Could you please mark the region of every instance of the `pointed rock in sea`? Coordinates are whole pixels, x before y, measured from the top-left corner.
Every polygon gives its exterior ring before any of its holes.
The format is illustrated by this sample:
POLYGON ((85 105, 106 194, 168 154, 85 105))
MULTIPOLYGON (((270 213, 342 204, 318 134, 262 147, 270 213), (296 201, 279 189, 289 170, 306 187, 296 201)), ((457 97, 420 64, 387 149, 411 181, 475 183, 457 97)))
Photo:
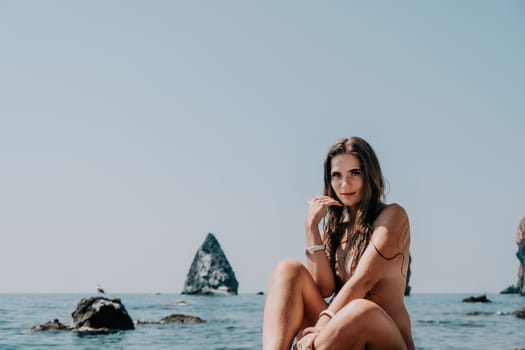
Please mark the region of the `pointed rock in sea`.
POLYGON ((212 233, 209 232, 204 242, 196 253, 186 279, 182 294, 224 294, 237 295, 238 291, 238 283, 233 270, 220 246, 216 238, 212 233))
POLYGON ((520 222, 518 228, 515 241, 518 247, 518 251, 516 252, 516 256, 519 260, 518 273, 518 280, 516 284, 508 287, 499 293, 506 294, 519 294, 525 297, 525 216, 520 222))

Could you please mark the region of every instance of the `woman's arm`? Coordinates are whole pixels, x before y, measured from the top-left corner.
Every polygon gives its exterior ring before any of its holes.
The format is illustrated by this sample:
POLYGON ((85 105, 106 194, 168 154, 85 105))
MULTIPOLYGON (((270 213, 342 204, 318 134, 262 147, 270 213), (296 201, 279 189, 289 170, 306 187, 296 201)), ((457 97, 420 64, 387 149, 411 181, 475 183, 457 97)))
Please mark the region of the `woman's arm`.
MULTIPOLYGON (((372 234, 370 243, 363 254, 354 272, 350 278, 341 289, 330 305, 329 310, 336 313, 352 300, 365 297, 368 292, 379 282, 384 279, 391 278, 403 278, 402 271, 405 271, 405 264, 408 264, 408 256, 404 256, 403 252, 409 243, 409 228, 408 217, 404 209, 398 205, 394 204, 384 209, 374 223, 374 230, 372 234)), ((323 317, 318 321, 318 326, 322 326, 328 322, 328 317, 323 317)))
MULTIPOLYGON (((335 287, 335 283, 332 270, 325 252, 326 248, 312 252, 306 250, 306 266, 312 277, 319 288, 323 297, 329 297, 333 292, 335 287)), ((339 206, 342 204, 328 196, 319 196, 308 202, 309 204, 305 225, 305 234, 306 248, 323 245, 319 229, 319 224, 329 207, 333 205, 339 206)))
MULTIPOLYGON (((310 252, 306 251, 306 266, 316 284, 319 288, 322 295, 326 298, 333 294, 335 283, 332 270, 331 270, 327 256, 324 249, 314 252, 310 252)), ((309 247, 320 245, 322 244, 322 240, 321 240, 318 226, 310 226, 306 225, 305 229, 306 237, 306 246, 309 247)))

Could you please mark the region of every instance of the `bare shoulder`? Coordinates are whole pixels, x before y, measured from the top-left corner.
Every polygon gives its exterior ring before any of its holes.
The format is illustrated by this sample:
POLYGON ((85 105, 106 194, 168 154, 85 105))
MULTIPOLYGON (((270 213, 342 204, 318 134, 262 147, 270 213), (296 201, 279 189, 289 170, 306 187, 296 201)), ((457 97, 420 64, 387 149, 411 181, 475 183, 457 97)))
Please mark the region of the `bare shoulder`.
POLYGON ((374 223, 374 229, 372 237, 373 243, 385 254, 394 254, 404 249, 409 243, 410 237, 409 220, 408 215, 405 209, 397 203, 393 203, 386 206, 377 217, 374 223))
POLYGON ((381 212, 376 219, 374 224, 376 225, 379 223, 387 223, 392 221, 396 222, 397 221, 403 221, 408 220, 408 215, 405 209, 400 205, 396 203, 392 203, 385 206, 381 212))

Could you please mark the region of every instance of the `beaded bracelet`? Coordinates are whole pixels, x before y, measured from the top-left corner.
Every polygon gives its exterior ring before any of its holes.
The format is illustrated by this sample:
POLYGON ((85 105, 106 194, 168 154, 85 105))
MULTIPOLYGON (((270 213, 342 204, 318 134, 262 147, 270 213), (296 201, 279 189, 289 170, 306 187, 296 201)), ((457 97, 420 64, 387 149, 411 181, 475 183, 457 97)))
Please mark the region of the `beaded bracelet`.
POLYGON ((323 316, 324 315, 328 316, 331 320, 334 316, 335 318, 335 313, 332 311, 328 309, 326 309, 320 312, 322 313, 319 314, 319 318, 323 316))
POLYGON ((325 249, 325 245, 323 244, 319 245, 314 245, 307 248, 306 247, 305 253, 308 254, 312 254, 318 251, 324 250, 325 249))

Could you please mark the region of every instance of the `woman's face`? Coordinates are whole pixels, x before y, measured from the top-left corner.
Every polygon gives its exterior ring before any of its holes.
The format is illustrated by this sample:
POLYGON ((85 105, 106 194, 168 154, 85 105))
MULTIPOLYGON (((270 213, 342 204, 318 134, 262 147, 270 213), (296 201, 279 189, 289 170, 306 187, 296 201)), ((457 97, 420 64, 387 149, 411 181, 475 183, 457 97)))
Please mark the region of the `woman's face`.
POLYGON ((340 202, 349 207, 356 209, 361 201, 363 184, 362 173, 359 160, 357 157, 351 154, 342 154, 334 156, 331 160, 331 185, 340 202))

